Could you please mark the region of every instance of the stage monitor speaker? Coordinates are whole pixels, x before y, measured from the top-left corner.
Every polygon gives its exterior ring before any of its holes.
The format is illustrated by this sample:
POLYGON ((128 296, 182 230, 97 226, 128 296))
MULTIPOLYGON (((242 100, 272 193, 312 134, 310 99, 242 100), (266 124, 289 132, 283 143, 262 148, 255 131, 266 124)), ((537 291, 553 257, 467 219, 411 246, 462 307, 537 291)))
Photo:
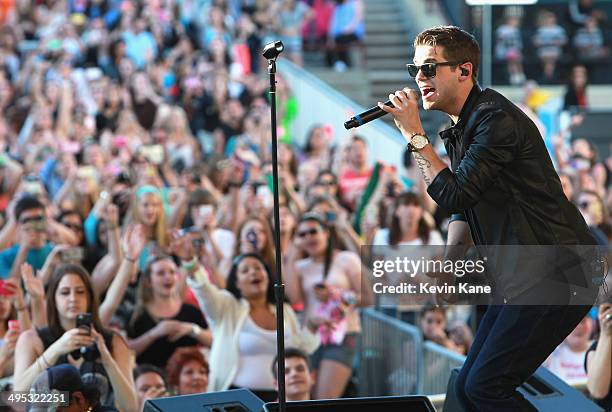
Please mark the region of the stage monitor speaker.
MULTIPOLYGON (((305 412, 309 411, 326 412, 378 412, 382 411, 387 412, 436 412, 435 408, 426 396, 391 396, 387 397, 375 397, 353 398, 291 402, 287 402, 286 410, 292 412, 305 412)), ((269 412, 275 412, 279 411, 278 403, 268 403, 264 405, 264 411, 269 412)))
MULTIPOLYGON (((590 400, 579 391, 570 386, 554 374, 544 367, 540 367, 536 371, 529 379, 518 388, 518 391, 541 412, 575 411, 586 412, 603 412, 603 409, 590 400)), ((455 381, 460 369, 454 369, 451 373, 448 384, 445 402, 443 408, 444 412, 466 412, 459 403, 455 390, 455 381)))
POLYGON ((144 412, 260 412, 264 404, 262 400, 247 389, 238 389, 219 392, 207 393, 155 399, 146 401, 144 407, 144 412))

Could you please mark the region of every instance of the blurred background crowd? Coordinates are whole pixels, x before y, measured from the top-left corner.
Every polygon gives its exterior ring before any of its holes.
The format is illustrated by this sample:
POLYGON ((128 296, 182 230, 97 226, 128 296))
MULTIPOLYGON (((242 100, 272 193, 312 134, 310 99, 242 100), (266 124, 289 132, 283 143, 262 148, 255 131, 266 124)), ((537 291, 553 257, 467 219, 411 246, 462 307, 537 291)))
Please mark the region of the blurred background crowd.
MULTIPOLYGON (((0 374, 16 391, 45 386, 40 377, 71 377, 74 371, 54 365, 72 364, 89 388, 75 399, 87 407, 115 407, 122 411, 140 411, 145 399, 243 387, 270 401, 276 399, 276 377, 271 367, 276 354, 274 298, 275 258, 273 242, 270 107, 261 48, 267 41, 282 39, 286 48, 284 56, 300 67, 305 52, 320 53, 329 69, 345 71, 353 65, 350 52, 365 38, 365 9, 362 0, 66 0, 6 0, 0 2, 0 302, 0 374)), ((360 307, 376 304, 363 285, 362 260, 371 245, 444 245, 448 215, 430 199, 410 154, 404 153, 402 169, 372 157, 367 139, 356 133, 342 139, 323 119, 302 131, 292 126, 301 106, 280 73, 278 78, 280 198, 280 231, 286 292, 285 315, 288 395, 294 399, 356 396, 356 355, 361 334, 360 307)), ((568 139, 572 128, 582 123, 587 79, 597 62, 608 58, 606 17, 585 0, 568 5, 574 28, 559 26, 553 13, 541 12, 531 40, 541 63, 536 80, 560 82, 559 61, 567 56, 561 49, 572 48, 578 58, 566 96, 567 126, 553 137, 551 148, 567 196, 575 202, 602 246, 612 239, 610 207, 612 158, 603 156, 588 139, 568 139)), ((383 307, 386 314, 419 327, 424 338, 459 354, 467 354, 472 338, 476 312, 469 308, 444 308, 425 301, 422 305, 383 307)), ((596 337, 610 345, 612 325, 602 319, 612 311, 611 305, 593 311, 551 358, 549 366, 570 378, 587 376, 584 363, 587 350, 593 365, 610 360, 597 352, 596 337)), ((528 49, 520 15, 512 8, 496 31, 495 58, 506 63, 509 83, 523 85, 531 73, 522 62, 528 49)), ((598 375, 588 384, 593 396, 604 399, 610 395, 598 375)), ((524 104, 537 121, 537 107, 524 104)))
POLYGON ((586 66, 591 74, 591 80, 597 83, 610 82, 605 69, 610 60, 610 40, 611 28, 608 16, 608 5, 589 0, 575 0, 565 2, 547 2, 550 4, 538 4, 538 9, 531 9, 529 13, 521 7, 498 8, 496 15, 499 22, 495 29, 495 45, 494 60, 500 69, 506 66, 507 70, 500 70, 497 77, 498 82, 508 81, 512 84, 523 84, 528 77, 544 84, 552 84, 564 81, 576 61, 586 66))

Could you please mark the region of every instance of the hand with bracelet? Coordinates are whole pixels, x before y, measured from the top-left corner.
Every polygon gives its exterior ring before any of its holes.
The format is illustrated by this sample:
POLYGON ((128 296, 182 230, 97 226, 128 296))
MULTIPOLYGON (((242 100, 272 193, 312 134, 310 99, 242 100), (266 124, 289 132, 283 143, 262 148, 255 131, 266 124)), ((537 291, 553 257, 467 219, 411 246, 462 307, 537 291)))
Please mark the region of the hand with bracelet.
POLYGON ((199 335, 202 331, 202 328, 198 325, 194 323, 188 322, 183 322, 181 321, 174 332, 168 335, 169 342, 174 342, 185 336, 189 336, 197 340, 199 335))
POLYGON ((185 336, 189 336, 196 339, 203 330, 200 326, 194 323, 181 321, 170 319, 160 321, 153 329, 152 328, 149 332, 154 339, 158 339, 166 337, 170 342, 174 342, 185 336))

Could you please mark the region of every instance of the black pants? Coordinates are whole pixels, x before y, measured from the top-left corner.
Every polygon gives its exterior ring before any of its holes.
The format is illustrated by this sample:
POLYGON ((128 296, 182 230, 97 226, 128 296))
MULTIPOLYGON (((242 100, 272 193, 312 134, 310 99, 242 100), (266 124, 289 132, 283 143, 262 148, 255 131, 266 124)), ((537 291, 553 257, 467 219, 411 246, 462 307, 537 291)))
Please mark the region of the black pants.
POLYGON ((330 67, 337 61, 343 61, 349 68, 351 64, 349 53, 350 44, 354 42, 359 39, 355 34, 351 33, 352 34, 343 34, 338 36, 333 39, 335 43, 333 48, 328 51, 326 57, 327 63, 330 67))
MULTIPOLYGON (((490 305, 479 325, 473 344, 455 383, 455 391, 465 411, 536 411, 535 407, 515 389, 531 376, 552 352, 587 314, 592 306, 548 305, 522 305, 520 296, 516 305, 490 305)), ((534 302, 534 296, 546 294, 542 287, 537 286, 526 292, 523 302, 534 302)), ((558 292, 569 296, 569 287, 559 288, 558 292)), ((562 299, 553 299, 556 302, 562 299)))

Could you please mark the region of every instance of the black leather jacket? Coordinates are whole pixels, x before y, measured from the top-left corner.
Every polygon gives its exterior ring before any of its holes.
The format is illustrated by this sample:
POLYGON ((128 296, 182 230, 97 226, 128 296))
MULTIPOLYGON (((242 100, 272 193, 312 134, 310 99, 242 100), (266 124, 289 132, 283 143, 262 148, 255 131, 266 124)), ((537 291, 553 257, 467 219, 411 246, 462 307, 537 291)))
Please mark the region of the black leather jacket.
MULTIPOLYGON (((594 245, 595 241, 579 211, 564 195, 560 181, 541 136, 535 124, 516 106, 496 91, 489 89, 481 90, 476 84, 470 93, 456 124, 440 133, 451 160, 452 171, 446 168, 436 176, 428 188, 429 195, 443 208, 454 214, 451 219, 465 219, 469 225, 475 245, 594 245)), ((504 292, 510 295, 515 295, 539 278, 539 274, 529 274, 530 278, 504 292)))

